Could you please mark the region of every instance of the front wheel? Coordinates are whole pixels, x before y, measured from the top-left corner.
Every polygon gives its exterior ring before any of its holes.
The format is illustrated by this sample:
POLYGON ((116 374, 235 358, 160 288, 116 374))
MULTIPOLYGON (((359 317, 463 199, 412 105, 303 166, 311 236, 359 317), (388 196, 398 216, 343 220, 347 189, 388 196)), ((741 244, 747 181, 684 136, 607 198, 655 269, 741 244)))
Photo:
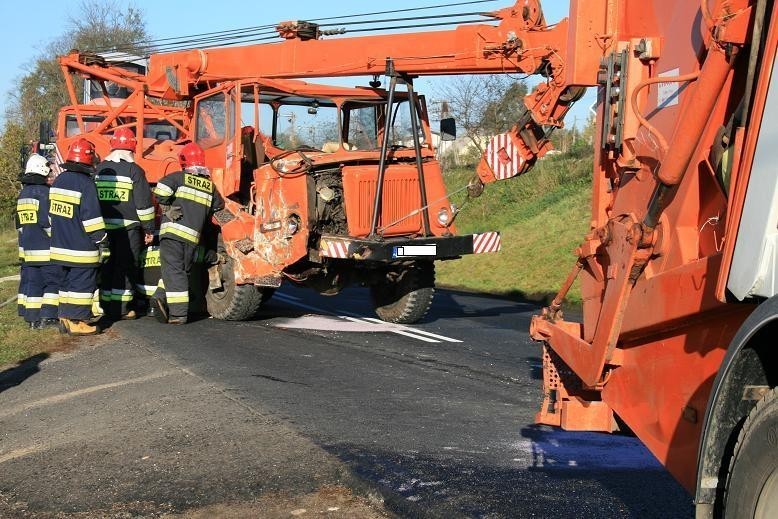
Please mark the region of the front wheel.
POLYGON ((415 262, 406 266, 389 268, 385 273, 384 279, 370 287, 371 296, 376 314, 383 321, 401 324, 411 324, 417 322, 425 316, 431 305, 434 293, 435 280, 434 263, 430 262, 415 262))
POLYGON ((759 519, 778 518, 778 388, 774 388, 761 399, 749 414, 740 432, 731 461, 725 497, 725 518, 745 517, 759 519))
POLYGON ((239 285, 235 283, 233 261, 230 257, 226 262, 212 267, 217 269, 221 287, 215 288, 209 288, 206 293, 206 300, 208 313, 215 318, 223 320, 236 321, 244 321, 252 318, 264 302, 270 299, 275 290, 271 288, 252 285, 239 285))

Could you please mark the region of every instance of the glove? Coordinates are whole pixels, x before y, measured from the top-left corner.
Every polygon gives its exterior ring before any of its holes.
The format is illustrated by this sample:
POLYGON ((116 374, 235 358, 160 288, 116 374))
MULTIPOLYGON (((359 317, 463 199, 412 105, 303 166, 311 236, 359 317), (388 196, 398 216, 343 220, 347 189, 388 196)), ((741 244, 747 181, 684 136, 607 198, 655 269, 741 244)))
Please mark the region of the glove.
POLYGON ((99 259, 100 263, 107 263, 110 258, 111 253, 107 242, 102 242, 97 244, 99 255, 99 259))
POLYGON ((172 205, 167 208, 164 214, 166 215, 168 219, 172 221, 176 221, 180 220, 183 216, 183 212, 180 206, 172 205))

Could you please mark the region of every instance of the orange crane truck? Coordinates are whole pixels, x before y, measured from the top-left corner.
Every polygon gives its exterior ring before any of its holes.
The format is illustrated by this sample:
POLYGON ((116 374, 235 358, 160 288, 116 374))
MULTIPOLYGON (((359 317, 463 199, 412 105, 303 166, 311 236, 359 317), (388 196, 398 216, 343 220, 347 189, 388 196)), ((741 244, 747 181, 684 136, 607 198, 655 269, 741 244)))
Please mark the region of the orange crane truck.
POLYGON ((241 320, 250 318, 283 280, 313 288, 322 294, 333 295, 352 283, 369 286, 376 314, 383 320, 396 323, 413 323, 425 316, 434 294, 434 261, 497 251, 502 247, 499 232, 455 235, 455 208, 450 204, 435 153, 424 98, 414 93, 411 79, 397 73, 391 89, 334 87, 291 80, 258 77, 198 83, 188 94, 173 96, 184 108, 155 93, 142 73, 124 68, 93 55, 74 53, 60 59, 73 104, 60 110, 58 125, 58 148, 64 148, 75 136, 85 136, 95 142, 99 154, 108 153, 108 135, 118 127, 129 126, 140 136, 136 155, 152 183, 178 167, 177 151, 186 139, 203 146, 216 186, 225 199, 226 210, 218 213, 219 247, 226 259, 212 269, 206 299, 209 313, 218 319, 241 320), (73 74, 85 76, 101 93, 85 104, 78 102, 73 74), (394 88, 406 82, 405 92, 394 88), (110 94, 123 89, 121 97, 110 94))
MULTIPOLYGON (((196 105, 222 91, 227 113, 250 97, 252 108, 274 81, 323 76, 380 75, 389 67, 393 93, 395 78, 407 81, 416 75, 517 72, 542 75, 544 79, 524 100, 527 110, 512 130, 491 140, 476 172, 483 184, 523 174, 550 149, 549 134, 587 87, 597 87, 598 97, 590 230, 577 250, 573 269, 554 301, 532 320, 530 335, 543 344, 544 400, 536 422, 569 429, 611 432, 626 425, 695 497, 698 517, 778 517, 778 258, 775 251, 778 222, 778 181, 773 154, 777 147, 771 119, 778 114, 778 87, 772 89, 778 33, 778 8, 771 0, 703 0, 699 2, 664 0, 571 0, 569 18, 548 26, 538 0, 518 0, 513 6, 492 13, 495 23, 468 25, 447 31, 327 39, 315 23, 287 22, 278 27, 284 43, 152 55, 144 83, 145 93, 165 99, 196 99, 196 105), (581 322, 566 320, 561 310, 565 294, 577 279, 584 299, 581 322)), ((235 198, 242 185, 235 161, 246 154, 235 125, 212 159, 224 168, 217 176, 220 189, 235 202, 223 227, 225 242, 236 249, 249 230, 260 235, 262 221, 235 198)), ((307 183, 317 163, 304 149, 277 158, 272 182, 279 184, 304 170, 307 183)), ((378 175, 389 158, 389 145, 369 174, 371 186, 388 185, 391 177, 378 175)), ((194 111, 193 127, 210 139, 207 120, 194 111)), ((256 169, 253 185, 259 194, 264 176, 256 169)), ((340 153, 360 153, 346 149, 346 134, 340 133, 340 153)), ((260 196, 266 212, 278 207, 260 196)), ((266 151, 279 143, 261 141, 266 151)), ((345 191, 347 167, 340 173, 345 191)), ((405 94, 414 105, 412 88, 405 94)))

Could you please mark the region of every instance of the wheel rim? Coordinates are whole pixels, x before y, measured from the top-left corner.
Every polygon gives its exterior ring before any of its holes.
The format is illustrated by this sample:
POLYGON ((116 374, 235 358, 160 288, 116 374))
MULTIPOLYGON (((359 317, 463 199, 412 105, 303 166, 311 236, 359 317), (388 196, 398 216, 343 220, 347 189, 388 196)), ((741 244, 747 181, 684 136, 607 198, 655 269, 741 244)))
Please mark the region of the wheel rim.
POLYGON ((755 519, 768 519, 778 517, 778 468, 776 468, 768 478, 760 493, 757 504, 754 516, 755 519))

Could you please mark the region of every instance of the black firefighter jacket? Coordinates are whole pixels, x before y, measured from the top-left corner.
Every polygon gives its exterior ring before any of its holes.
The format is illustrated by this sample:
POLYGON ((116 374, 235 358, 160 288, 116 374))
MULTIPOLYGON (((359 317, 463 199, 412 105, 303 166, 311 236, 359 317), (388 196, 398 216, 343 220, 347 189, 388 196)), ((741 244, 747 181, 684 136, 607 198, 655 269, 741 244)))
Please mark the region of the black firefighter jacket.
POLYGON ((99 251, 97 245, 106 239, 105 225, 101 213, 96 186, 90 175, 90 168, 79 164, 67 163, 62 165, 66 170, 55 179, 50 191, 50 202, 49 211, 52 229, 51 244, 51 262, 67 266, 86 267, 97 267, 99 263, 99 251))
POLYGON ((183 216, 173 222, 167 214, 163 214, 160 227, 160 238, 170 238, 195 245, 199 242, 203 226, 210 214, 224 208, 223 200, 209 178, 178 171, 167 175, 158 182, 153 191, 161 205, 179 206, 183 216))
POLYGON ((16 212, 16 226, 19 232, 19 256, 26 264, 41 264, 48 263, 50 258, 50 235, 51 231, 49 217, 49 187, 46 182, 46 176, 34 174, 25 174, 22 178, 23 187, 17 199, 16 212))
POLYGON ((135 163, 123 160, 113 161, 105 160, 97 166, 95 179, 98 195, 106 229, 133 228, 142 226, 145 232, 151 234, 154 230, 154 208, 151 197, 151 191, 143 169, 135 163))

